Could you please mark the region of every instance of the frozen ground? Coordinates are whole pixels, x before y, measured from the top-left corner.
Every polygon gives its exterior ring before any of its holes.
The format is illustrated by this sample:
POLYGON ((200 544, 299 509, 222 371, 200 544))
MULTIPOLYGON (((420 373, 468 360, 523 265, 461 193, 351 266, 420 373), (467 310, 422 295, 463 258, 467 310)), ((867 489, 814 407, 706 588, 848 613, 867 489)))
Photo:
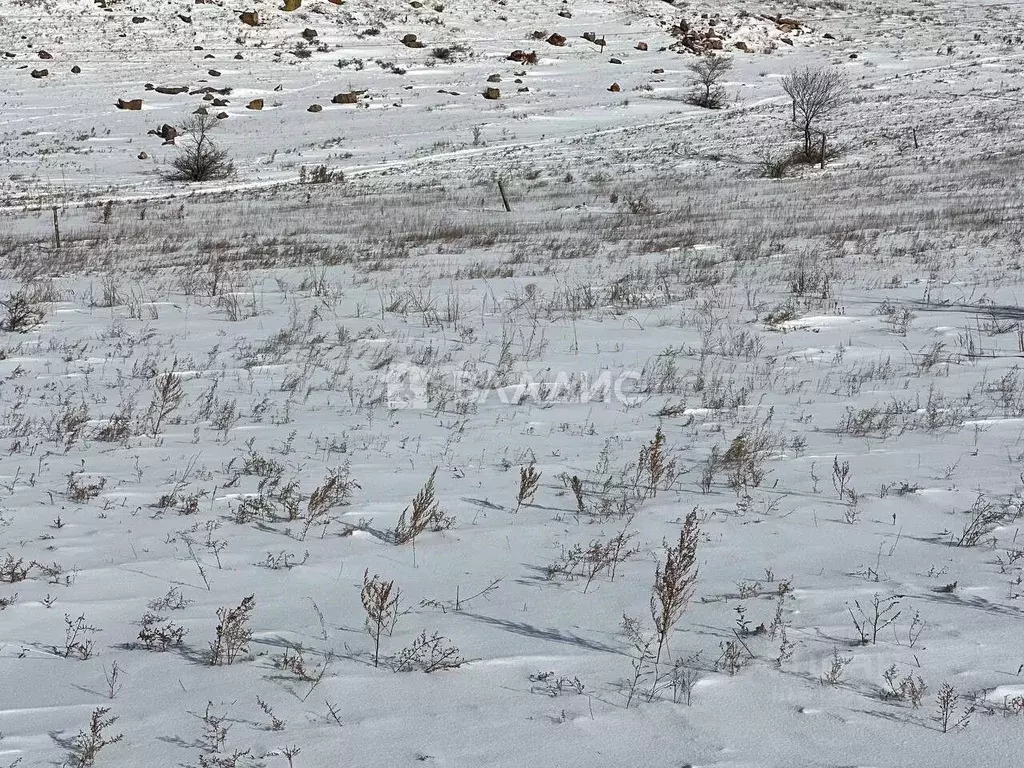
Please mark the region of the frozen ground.
POLYGON ((97 766, 723 766, 1009 766, 1024 751, 1024 650, 1022 644, 1024 444, 1019 81, 1023 7, 1009 3, 842 3, 744 8, 807 22, 789 47, 775 22, 736 20, 734 34, 757 52, 735 51, 728 110, 709 112, 686 105, 685 55, 671 51, 667 21, 742 10, 649 2, 572 4, 478 3, 427 5, 309 2, 291 14, 257 2, 263 26, 242 27, 236 7, 178 2, 11 2, 0 13, 0 121, 3 125, 0 321, 27 310, 19 329, 0 330, 0 766, 83 765, 80 734, 97 708, 110 708, 97 766), (759 152, 794 142, 777 78, 804 62, 833 63, 849 72, 855 96, 831 121, 843 156, 780 181, 758 177, 759 152), (239 167, 228 185, 187 187, 163 178, 176 149, 145 133, 196 108, 200 96, 156 96, 143 84, 233 87, 219 136, 239 167), (691 511, 699 527, 696 588, 657 665, 639 655, 622 618, 651 634, 654 575, 691 511), (401 612, 375 666, 360 595, 365 574, 395 581, 401 612), (209 664, 219 613, 252 595, 251 640, 232 664, 209 664), (436 498, 449 522, 398 545, 395 526, 436 467, 436 498), (424 674, 406 652, 424 632, 464 664, 424 674), (139 636, 147 611, 186 631, 166 652, 147 650, 139 636), (588 548, 624 539, 617 566, 585 579, 588 548), (660 428, 665 443, 656 494, 641 458, 660 428), (298 183, 301 168, 344 170, 345 182, 298 183), (308 26, 329 49, 299 59, 292 52, 308 26), (464 43, 474 56, 438 62, 431 48, 464 43), (565 49, 529 39, 534 29, 567 34, 565 49), (520 505, 521 469, 532 467, 541 479, 520 505), (355 485, 318 506, 331 475, 355 485), (329 104, 334 93, 365 89, 361 106, 329 104), (511 49, 538 50, 537 66, 504 61, 511 49), (946 733, 938 716, 942 685, 953 687, 946 733), (501 73, 501 101, 481 97, 491 73, 501 73), (115 100, 144 97, 142 112, 117 111, 115 100), (513 212, 504 213, 494 179, 505 178, 513 212), (591 29, 609 41, 604 52, 578 37, 591 29), (398 41, 411 31, 428 46, 411 50, 398 41), (880 632, 864 624, 878 598, 880 632))

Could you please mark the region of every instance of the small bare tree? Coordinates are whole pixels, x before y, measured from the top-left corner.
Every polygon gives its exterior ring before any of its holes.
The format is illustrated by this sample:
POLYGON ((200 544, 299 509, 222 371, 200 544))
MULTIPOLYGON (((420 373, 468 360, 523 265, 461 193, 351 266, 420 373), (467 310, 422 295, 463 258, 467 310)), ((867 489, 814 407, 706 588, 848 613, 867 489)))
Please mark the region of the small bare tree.
POLYGON ((171 180, 199 182, 223 179, 233 174, 234 167, 226 150, 216 145, 210 135, 219 122, 218 118, 210 115, 198 114, 190 117, 183 125, 183 132, 188 135, 189 141, 182 147, 179 155, 172 162, 171 180))
POLYGON ((697 106, 709 109, 718 109, 724 106, 726 98, 725 89, 719 84, 724 75, 732 68, 732 59, 708 54, 703 56, 686 66, 691 74, 691 83, 695 87, 689 98, 690 102, 697 106))
POLYGON ((782 79, 783 88, 792 101, 793 120, 799 125, 804 135, 804 156, 810 156, 812 152, 812 138, 816 125, 837 109, 846 99, 849 88, 848 80, 843 72, 834 68, 806 66, 793 71, 782 79))

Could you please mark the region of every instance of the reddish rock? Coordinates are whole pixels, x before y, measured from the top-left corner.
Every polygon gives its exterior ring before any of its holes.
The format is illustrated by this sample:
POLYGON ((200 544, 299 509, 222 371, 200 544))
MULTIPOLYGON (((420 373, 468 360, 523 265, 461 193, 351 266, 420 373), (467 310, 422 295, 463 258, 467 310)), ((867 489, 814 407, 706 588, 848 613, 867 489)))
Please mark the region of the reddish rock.
POLYGON ((560 47, 564 47, 567 41, 566 37, 558 33, 554 33, 548 37, 547 41, 550 45, 560 47))
POLYGON ((619 84, 615 81, 608 89, 608 91, 613 92, 620 92, 621 88, 619 84))
POLYGON ((127 100, 123 99, 118 99, 117 104, 118 109, 133 111, 138 111, 142 109, 143 105, 143 100, 140 98, 127 100))

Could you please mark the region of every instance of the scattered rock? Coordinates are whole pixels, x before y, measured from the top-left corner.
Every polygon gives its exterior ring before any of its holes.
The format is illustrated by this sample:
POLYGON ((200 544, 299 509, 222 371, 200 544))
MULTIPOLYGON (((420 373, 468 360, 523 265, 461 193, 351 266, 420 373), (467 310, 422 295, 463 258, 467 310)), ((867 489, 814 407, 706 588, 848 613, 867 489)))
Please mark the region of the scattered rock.
POLYGON ((264 105, 264 100, 261 98, 251 100, 247 105, 246 108, 255 111, 259 111, 263 109, 264 105))
POLYGON ((664 74, 665 69, 661 68, 656 68, 651 72, 654 74, 664 74))
POLYGON ((202 86, 190 91, 189 95, 216 94, 227 95, 231 93, 232 89, 231 87, 227 87, 219 89, 212 86, 202 86))
POLYGON ((581 37, 586 40, 593 43, 596 42, 596 33, 588 31, 583 33, 581 37))
POLYGON ((616 93, 621 91, 621 89, 620 85, 616 82, 615 81, 608 89, 608 91, 612 92, 616 92, 616 93))
POLYGON ((642 41, 637 43, 636 50, 641 51, 648 51, 648 44, 642 41))
POLYGON ((178 14, 178 18, 182 21, 187 24, 192 24, 192 17, 187 15, 182 14, 178 14))
POLYGON ((546 31, 535 30, 532 34, 532 38, 536 40, 544 40, 548 36, 546 31))
POLYGON ((209 114, 205 107, 198 107, 192 114, 204 116, 209 114))
POLYGON ((225 112, 221 112, 216 115, 217 119, 222 120, 226 119, 230 116, 225 112))
POLYGON ((217 77, 221 76, 221 72, 217 70, 213 69, 209 70, 208 71, 208 75, 212 77, 217 77))
POLYGON ((82 70, 80 66, 76 65, 71 68, 71 73, 76 74, 80 74, 82 70))
POLYGON ((537 64, 539 59, 535 51, 528 53, 518 49, 511 52, 507 59, 519 63, 537 64))
POLYGON ((410 48, 423 48, 424 44, 418 40, 416 35, 412 33, 405 34, 401 40, 404 45, 410 48))
POLYGON ((177 129, 173 126, 165 123, 156 129, 149 132, 164 140, 165 143, 173 143, 177 136, 179 135, 177 129))
POLYGON ((139 153, 138 158, 140 160, 146 160, 149 158, 148 154, 144 151, 143 151, 139 153))
POLYGON ((208 93, 204 95, 203 100, 209 102, 215 101, 215 97, 210 93, 208 93))
POLYGON ((53 59, 53 55, 43 49, 38 52, 38 58, 44 60, 49 60, 53 59))
POLYGON ((615 57, 613 57, 609 59, 609 63, 614 64, 620 65, 623 63, 622 60, 615 57))
POLYGON ((235 60, 241 60, 244 58, 243 57, 242 53, 238 52, 240 53, 236 53, 234 57, 235 60))
POLYGON ((282 10, 289 12, 291 12, 299 9, 301 5, 302 0, 283 0, 283 6, 282 10))
POLYGON ((260 23, 258 11, 245 11, 240 14, 240 19, 242 23, 251 26, 259 26, 260 23))
POLYGON ((562 47, 566 45, 567 39, 566 37, 558 33, 554 33, 548 37, 547 41, 550 45, 555 46, 562 47))
POLYGON ((492 74, 487 78, 487 82, 492 83, 500 83, 502 79, 500 74, 492 74))
POLYGON ((743 41, 738 41, 734 43, 734 47, 739 50, 745 52, 750 52, 749 46, 743 41))
POLYGON ((830 33, 826 32, 823 36, 824 39, 832 40, 836 39, 834 35, 830 33))
POLYGON ((318 35, 317 31, 312 28, 305 28, 302 33, 302 37, 308 41, 313 41, 318 35))
POLYGON ((356 104, 363 91, 353 91, 345 93, 339 93, 334 96, 331 101, 335 104, 356 104))
POLYGON ((280 84, 274 88, 274 92, 279 92, 283 91, 283 84, 280 84))
POLYGON ((38 70, 33 70, 30 76, 36 79, 40 79, 48 76, 49 73, 48 69, 42 69, 38 70))
POLYGON ((141 16, 134 16, 132 19, 132 23, 137 24, 141 24, 146 22, 148 18, 141 16))
POLYGON ((853 60, 858 58, 858 54, 856 53, 852 53, 849 55, 849 59, 853 60))
POLYGON ((117 104, 118 109, 134 111, 138 111, 142 109, 143 105, 143 100, 140 98, 127 100, 123 99, 118 99, 117 104))
POLYGON ((499 89, 495 87, 487 87, 484 93, 484 98, 490 100, 496 100, 501 98, 501 94, 499 89))
POLYGON ((782 42, 791 46, 795 45, 794 44, 793 42, 790 38, 786 37, 782 37, 781 39, 780 37, 781 43, 782 42))
POLYGON ((217 107, 223 107, 229 105, 229 100, 224 98, 213 98, 212 102, 212 106, 217 107))
POLYGON ((158 93, 169 95, 176 95, 185 93, 189 90, 187 86, 157 86, 153 89, 158 93))
POLYGON ((570 19, 572 18, 572 13, 564 8, 563 10, 559 11, 558 15, 563 18, 570 19))
POLYGON ((203 58, 208 60, 209 59, 215 59, 215 56, 212 54, 206 54, 203 58))
POLYGON ((323 107, 318 104, 311 104, 307 109, 308 112, 313 113, 318 113, 322 111, 323 107))

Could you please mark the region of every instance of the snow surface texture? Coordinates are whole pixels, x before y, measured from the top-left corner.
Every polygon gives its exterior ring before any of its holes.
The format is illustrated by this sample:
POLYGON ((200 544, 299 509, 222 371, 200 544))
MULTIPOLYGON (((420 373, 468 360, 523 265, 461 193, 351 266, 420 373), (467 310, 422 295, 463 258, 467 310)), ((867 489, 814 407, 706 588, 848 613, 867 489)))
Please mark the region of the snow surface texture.
POLYGON ((43 2, 11 0, 0 13, 3 144, 0 313, 0 766, 666 766, 1009 766, 1024 753, 1021 631, 1024 383, 1021 316, 1020 93, 1022 7, 1011 3, 818 3, 814 7, 522 2, 431 4, 305 2, 291 14, 271 3, 43 2), (802 63, 841 66, 854 94, 828 124, 843 154, 824 169, 802 167, 786 180, 760 178, 759 154, 795 144, 778 78, 802 63), (237 163, 236 177, 216 185, 172 184, 164 175, 178 149, 146 133, 203 105, 201 96, 156 94, 144 84, 232 87, 217 136, 237 163), (696 588, 657 665, 640 657, 622 625, 627 615, 649 636, 654 575, 691 511, 699 526, 696 588), (673 51, 669 25, 719 12, 734 60, 725 111, 688 106, 687 55, 673 51), (401 589, 397 621, 375 660, 359 591, 374 573, 401 589), (231 664, 209 664, 220 611, 254 595, 250 640, 231 664), (400 519, 435 469, 440 524, 399 545, 400 519), (588 578, 572 554, 622 535, 621 562, 588 578), (428 673, 406 653, 423 633, 460 664, 428 673), (147 611, 186 631, 162 653, 139 639, 147 611), (664 473, 653 492, 640 460, 661 427, 664 473), (99 707, 108 722, 95 755, 80 736, 99 707), (357 484, 317 505, 331 474, 357 484), (538 50, 538 65, 505 61, 512 49, 538 50), (801 35, 786 31, 760 13, 801 20, 801 35), (357 105, 331 105, 334 93, 366 90, 357 105), (566 35, 564 49, 531 38, 533 30, 566 35), (305 28, 318 31, 308 57, 295 56, 305 28), (501 100, 483 99, 489 75, 500 74, 501 100), (521 469, 541 473, 520 504, 521 469), (140 113, 115 109, 117 99, 144 98, 140 113), (318 165, 346 179, 309 183, 318 165), (513 212, 504 212, 495 177, 502 177, 513 212), (260 27, 242 25, 241 11, 258 10, 260 27), (608 41, 604 51, 579 37, 587 30, 608 41), (952 685, 945 729, 938 698, 952 685), (443 62, 433 47, 466 48, 443 62), (400 43, 408 32, 426 42, 421 50, 400 43))

